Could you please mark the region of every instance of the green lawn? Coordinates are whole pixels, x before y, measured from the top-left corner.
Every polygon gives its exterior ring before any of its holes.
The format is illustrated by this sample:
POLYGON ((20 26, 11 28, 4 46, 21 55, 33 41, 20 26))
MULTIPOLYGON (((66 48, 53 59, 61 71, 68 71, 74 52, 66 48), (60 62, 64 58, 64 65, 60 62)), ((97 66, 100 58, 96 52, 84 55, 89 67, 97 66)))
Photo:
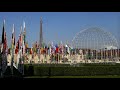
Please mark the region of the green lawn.
POLYGON ((120 76, 113 75, 115 76, 33 76, 23 77, 26 78, 120 78, 120 76))

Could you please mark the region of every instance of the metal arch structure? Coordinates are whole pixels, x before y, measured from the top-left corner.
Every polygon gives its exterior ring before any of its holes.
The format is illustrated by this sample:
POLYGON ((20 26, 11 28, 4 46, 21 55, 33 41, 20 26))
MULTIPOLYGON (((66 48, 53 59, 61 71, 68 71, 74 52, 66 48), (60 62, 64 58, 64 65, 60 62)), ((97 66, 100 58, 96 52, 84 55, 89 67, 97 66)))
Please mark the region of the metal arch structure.
POLYGON ((88 28, 81 31, 76 34, 72 41, 72 46, 73 48, 88 49, 92 49, 96 50, 108 48, 109 47, 114 48, 118 48, 118 43, 116 39, 111 33, 104 30, 100 28, 96 27, 90 27, 92 28, 88 28))

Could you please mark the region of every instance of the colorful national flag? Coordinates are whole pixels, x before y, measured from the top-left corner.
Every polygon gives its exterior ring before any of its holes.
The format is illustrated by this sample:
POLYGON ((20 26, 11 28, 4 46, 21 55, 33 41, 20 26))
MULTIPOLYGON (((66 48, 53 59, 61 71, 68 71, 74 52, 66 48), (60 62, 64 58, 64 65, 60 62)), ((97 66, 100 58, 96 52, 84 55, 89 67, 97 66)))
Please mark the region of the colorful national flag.
POLYGON ((19 40, 20 48, 21 48, 23 40, 22 39, 22 25, 21 28, 21 32, 20 30, 19 40))
POLYGON ((19 38, 16 45, 15 53, 16 55, 19 51, 19 38))
POLYGON ((23 22, 23 30, 24 28, 23 34, 24 40, 24 44, 26 44, 26 31, 25 22, 23 22))
POLYGON ((7 48, 7 42, 6 35, 6 31, 5 34, 3 46, 3 50, 5 50, 6 52, 7 48))
POLYGON ((12 43, 11 41, 12 49, 16 48, 15 47, 15 30, 14 25, 13 23, 13 27, 12 36, 12 43))
MULTIPOLYGON (((3 31, 2 31, 2 45, 4 43, 4 37, 5 37, 5 29, 4 29, 4 24, 6 24, 4 23, 3 25, 3 31)), ((4 21, 5 22, 5 21, 4 21)))
POLYGON ((57 53, 59 52, 59 48, 57 44, 56 44, 55 48, 56 46, 55 53, 57 53))
POLYGON ((4 45, 5 35, 5 28, 4 27, 5 23, 5 19, 3 25, 2 37, 1 50, 2 53, 4 50, 3 51, 4 47, 3 49, 4 45))

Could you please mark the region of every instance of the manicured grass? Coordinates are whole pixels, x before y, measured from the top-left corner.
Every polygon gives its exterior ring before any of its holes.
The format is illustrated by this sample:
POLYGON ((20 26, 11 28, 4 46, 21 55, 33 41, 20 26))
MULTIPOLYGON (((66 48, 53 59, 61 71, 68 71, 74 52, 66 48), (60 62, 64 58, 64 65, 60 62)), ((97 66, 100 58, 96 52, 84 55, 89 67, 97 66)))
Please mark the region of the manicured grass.
POLYGON ((120 76, 52 76, 49 78, 120 78, 120 76))
POLYGON ((120 78, 120 76, 114 75, 113 76, 111 75, 107 76, 33 76, 23 77, 26 78, 120 78))
POLYGON ((28 77, 23 77, 26 78, 48 78, 48 76, 26 76, 28 77))

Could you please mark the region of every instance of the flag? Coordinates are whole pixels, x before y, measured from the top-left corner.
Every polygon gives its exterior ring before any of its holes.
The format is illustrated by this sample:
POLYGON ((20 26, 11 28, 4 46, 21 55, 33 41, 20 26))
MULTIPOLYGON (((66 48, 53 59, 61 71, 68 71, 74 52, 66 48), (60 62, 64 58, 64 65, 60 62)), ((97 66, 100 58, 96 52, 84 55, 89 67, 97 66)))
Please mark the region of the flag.
POLYGON ((19 38, 16 45, 15 54, 17 54, 19 50, 19 38))
POLYGON ((15 47, 15 33, 14 28, 15 30, 14 25, 13 23, 13 27, 12 36, 12 43, 11 41, 12 49, 16 48, 15 47))
POLYGON ((51 53, 54 54, 55 50, 53 46, 51 49, 51 53))
POLYGON ((70 45, 66 45, 68 46, 67 49, 68 54, 70 54, 71 50, 71 49, 70 45))
POLYGON ((5 50, 6 52, 7 46, 7 42, 6 35, 6 31, 5 34, 3 46, 3 50, 5 50))
POLYGON ((38 48, 38 45, 36 40, 35 48, 38 48))
POLYGON ((59 51, 62 55, 64 47, 62 43, 62 41, 61 41, 59 49, 59 51))
POLYGON ((22 53, 24 56, 25 52, 25 46, 24 39, 24 35, 23 37, 22 48, 22 53))
POLYGON ((5 36, 5 30, 4 26, 5 24, 5 20, 3 24, 3 25, 2 38, 1 48, 1 52, 5 51, 3 49, 3 48, 5 36))
POLYGON ((23 26, 24 32, 23 31, 24 40, 24 44, 26 44, 26 31, 25 22, 23 22, 23 26))
POLYGON ((51 46, 49 46, 48 54, 51 55, 51 46))
POLYGON ((22 38, 22 27, 21 25, 21 29, 19 37, 19 42, 21 48, 22 45, 22 41, 23 43, 22 38))
POLYGON ((55 48, 56 46, 55 53, 57 53, 59 52, 59 48, 57 44, 56 44, 55 48))
POLYGON ((65 48, 65 54, 69 53, 67 52, 68 50, 68 45, 66 43, 65 48))
POLYGON ((33 54, 32 47, 30 50, 30 54, 33 54))
POLYGON ((36 41, 33 46, 34 52, 37 53, 37 47, 38 49, 37 41, 36 41))
POLYGON ((26 50, 29 46, 28 45, 28 41, 25 45, 26 50))
POLYGON ((18 55, 20 59, 19 58, 18 63, 19 63, 23 62, 21 61, 22 57, 22 27, 21 25, 20 31, 18 43, 18 55))
POLYGON ((5 31, 4 27, 5 21, 4 22, 3 27, 2 38, 2 45, 4 43, 5 31))

